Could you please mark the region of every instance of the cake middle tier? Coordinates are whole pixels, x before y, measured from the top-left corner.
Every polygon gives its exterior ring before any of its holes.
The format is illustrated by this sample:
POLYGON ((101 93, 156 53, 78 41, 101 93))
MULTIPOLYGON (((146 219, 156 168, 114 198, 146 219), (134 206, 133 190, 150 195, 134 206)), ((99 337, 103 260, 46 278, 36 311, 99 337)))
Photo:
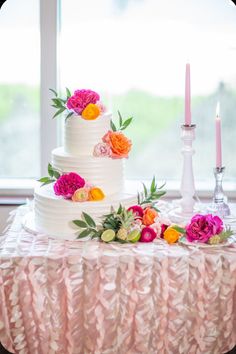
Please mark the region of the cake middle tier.
POLYGON ((82 156, 76 156, 65 151, 63 147, 59 147, 52 151, 52 164, 54 168, 64 173, 67 172, 75 172, 82 176, 86 181, 101 188, 104 192, 106 196, 107 195, 118 193, 122 191, 124 187, 124 159, 113 159, 106 157, 99 158, 99 157, 80 155, 82 156))

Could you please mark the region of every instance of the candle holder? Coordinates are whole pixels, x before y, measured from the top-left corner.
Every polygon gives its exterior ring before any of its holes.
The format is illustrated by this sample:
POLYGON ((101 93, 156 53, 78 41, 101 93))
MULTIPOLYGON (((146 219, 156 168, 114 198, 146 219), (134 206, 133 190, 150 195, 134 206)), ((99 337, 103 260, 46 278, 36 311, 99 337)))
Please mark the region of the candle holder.
POLYGON ((195 191, 195 187, 192 162, 192 157, 195 152, 192 146, 193 141, 195 138, 195 131, 196 125, 181 125, 182 131, 181 137, 183 142, 182 152, 183 156, 183 167, 182 176, 181 180, 180 193, 182 197, 179 202, 180 206, 176 209, 171 211, 169 215, 172 220, 176 222, 185 222, 189 220, 193 216, 194 212, 195 200, 194 201, 195 191))
POLYGON ((230 214, 230 209, 227 203, 225 202, 226 198, 224 194, 222 185, 223 177, 225 171, 225 167, 217 167, 213 169, 215 178, 215 188, 214 190, 213 201, 210 207, 208 207, 208 211, 219 216, 223 218, 229 216, 230 214))

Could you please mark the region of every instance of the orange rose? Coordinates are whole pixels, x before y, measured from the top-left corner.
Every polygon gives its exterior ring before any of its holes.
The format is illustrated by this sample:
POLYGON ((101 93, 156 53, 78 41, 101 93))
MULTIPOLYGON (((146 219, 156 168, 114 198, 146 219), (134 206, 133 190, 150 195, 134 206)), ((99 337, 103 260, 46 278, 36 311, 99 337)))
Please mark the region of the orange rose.
POLYGON ((156 210, 152 208, 146 208, 144 211, 143 219, 142 220, 144 225, 148 226, 154 223, 155 218, 159 215, 158 214, 156 210))
POLYGON ((100 188, 96 187, 94 187, 90 189, 89 194, 89 201, 99 201, 104 199, 105 197, 104 193, 103 192, 100 188))
POLYGON ((103 138, 103 142, 107 143, 110 147, 112 152, 111 157, 114 158, 127 158, 129 153, 131 149, 132 143, 122 132, 118 132, 108 131, 108 132, 103 138))
POLYGON ((177 242, 181 234, 172 227, 170 226, 165 230, 163 235, 165 240, 170 244, 177 242))
POLYGON ((95 120, 100 114, 101 113, 99 107, 95 104, 89 103, 86 107, 82 112, 82 117, 86 120, 95 120))

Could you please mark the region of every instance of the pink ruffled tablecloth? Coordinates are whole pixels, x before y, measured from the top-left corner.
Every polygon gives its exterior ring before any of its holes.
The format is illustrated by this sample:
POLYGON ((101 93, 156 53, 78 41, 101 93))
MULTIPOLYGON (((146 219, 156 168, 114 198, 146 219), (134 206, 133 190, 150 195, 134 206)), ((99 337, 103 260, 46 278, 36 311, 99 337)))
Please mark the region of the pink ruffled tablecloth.
POLYGON ((22 229, 21 220, 28 208, 22 207, 17 210, 13 223, 0 240, 0 341, 9 351, 20 354, 119 354, 199 354, 220 354, 231 350, 236 343, 236 245, 214 249, 206 249, 158 243, 129 245, 107 244, 91 241, 85 242, 57 241, 41 235, 36 236, 22 229))

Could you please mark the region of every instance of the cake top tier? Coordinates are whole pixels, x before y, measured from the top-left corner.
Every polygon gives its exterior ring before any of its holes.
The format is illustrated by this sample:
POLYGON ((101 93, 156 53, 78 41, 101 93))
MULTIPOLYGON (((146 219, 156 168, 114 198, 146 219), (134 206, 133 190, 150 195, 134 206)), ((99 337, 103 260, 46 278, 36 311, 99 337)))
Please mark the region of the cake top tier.
POLYGON ((85 120, 94 120, 106 112, 106 109, 104 105, 100 100, 99 94, 92 90, 88 89, 75 90, 72 95, 70 91, 67 87, 66 92, 66 99, 59 98, 57 92, 51 89, 55 96, 56 97, 52 98, 53 104, 52 106, 57 109, 57 110, 53 118, 58 116, 65 111, 67 112, 66 118, 68 118, 74 114, 80 117, 85 120))

